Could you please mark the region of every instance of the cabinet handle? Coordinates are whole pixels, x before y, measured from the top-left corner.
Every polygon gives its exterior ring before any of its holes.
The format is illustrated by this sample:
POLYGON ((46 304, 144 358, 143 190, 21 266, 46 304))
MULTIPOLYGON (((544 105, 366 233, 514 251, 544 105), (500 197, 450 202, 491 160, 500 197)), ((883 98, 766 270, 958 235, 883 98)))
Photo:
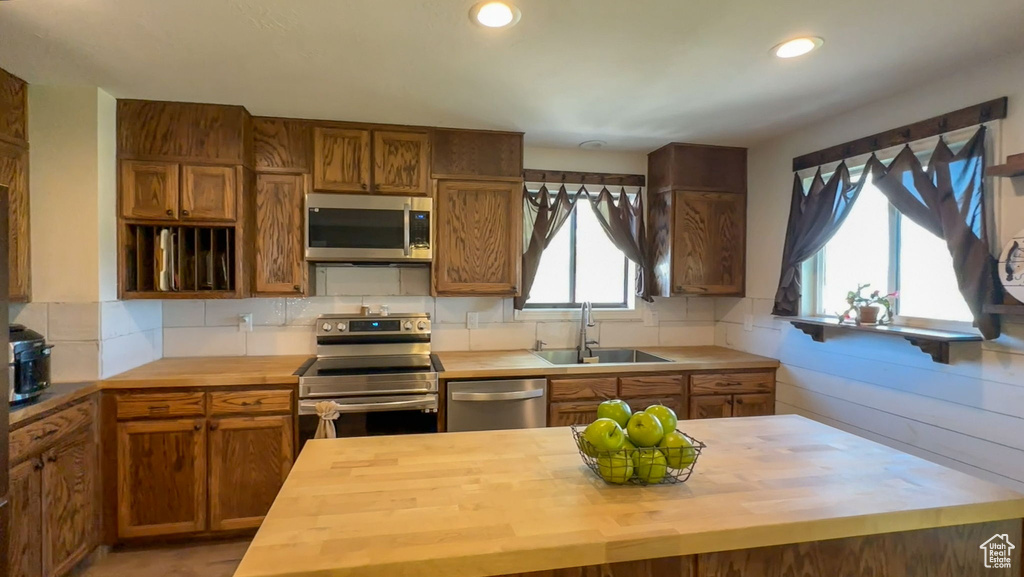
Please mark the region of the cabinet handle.
POLYGON ((301 286, 296 284, 297 285, 293 285, 293 289, 298 292, 301 291, 301 286))
POLYGON ((182 213, 183 216, 189 216, 189 211, 187 210, 183 210, 182 213))
POLYGON ((169 209, 166 210, 166 215, 169 216, 173 216, 173 210, 169 209))
POLYGON ((363 183, 359 186, 361 186, 361 189, 366 190, 367 188, 367 184, 363 183))
POLYGON ((735 399, 735 403, 738 404, 742 405, 743 403, 742 399, 737 399, 739 398, 735 399))
POLYGON ((213 431, 217 430, 218 426, 219 425, 215 422, 210 422, 209 425, 209 430, 212 431, 213 431))
POLYGON ((44 461, 42 457, 40 457, 34 464, 33 466, 35 470, 40 470, 44 468, 44 461))
POLYGON ((197 431, 203 430, 202 429, 202 424, 200 423, 196 423, 194 426, 194 430, 197 431))
POLYGON ((50 455, 46 457, 46 462, 51 463, 56 463, 58 459, 57 455, 50 455))

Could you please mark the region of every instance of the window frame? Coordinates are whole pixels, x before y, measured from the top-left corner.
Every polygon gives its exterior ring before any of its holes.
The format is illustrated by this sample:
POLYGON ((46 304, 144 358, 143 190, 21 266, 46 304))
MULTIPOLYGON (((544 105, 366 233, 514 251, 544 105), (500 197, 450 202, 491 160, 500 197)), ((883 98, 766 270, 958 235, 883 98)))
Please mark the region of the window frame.
MULTIPOLYGON (((577 206, 574 205, 568 221, 562 226, 568 226, 570 235, 569 248, 569 258, 571 270, 569 276, 569 294, 571 298, 569 302, 535 304, 528 301, 524 304, 524 311, 555 311, 580 309, 584 302, 576 302, 577 252, 578 244, 577 222, 578 214, 577 206)), ((593 309, 599 309, 609 311, 632 311, 636 300, 631 299, 630 288, 630 274, 631 262, 623 253, 623 301, 616 303, 591 303, 593 309)), ((579 198, 576 202, 590 202, 588 199, 579 198)), ((555 196, 557 191, 553 192, 549 191, 549 195, 555 196)), ((628 199, 629 193, 623 193, 628 199)))

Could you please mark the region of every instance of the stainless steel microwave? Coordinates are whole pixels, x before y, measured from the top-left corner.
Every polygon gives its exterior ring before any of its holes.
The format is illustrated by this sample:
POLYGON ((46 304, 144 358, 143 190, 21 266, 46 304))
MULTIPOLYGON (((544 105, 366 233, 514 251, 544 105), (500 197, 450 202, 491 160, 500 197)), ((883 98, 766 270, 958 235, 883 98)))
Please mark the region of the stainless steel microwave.
POLYGON ((432 198, 329 194, 310 193, 306 195, 305 257, 308 262, 428 262, 432 260, 433 202, 432 198))

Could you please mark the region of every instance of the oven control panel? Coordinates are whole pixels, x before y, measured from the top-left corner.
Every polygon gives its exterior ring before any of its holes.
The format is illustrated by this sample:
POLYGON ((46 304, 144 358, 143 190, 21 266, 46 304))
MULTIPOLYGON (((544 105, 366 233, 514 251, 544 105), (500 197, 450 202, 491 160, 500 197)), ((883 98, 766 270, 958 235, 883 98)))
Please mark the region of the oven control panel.
POLYGON ((411 334, 430 334, 431 325, 429 315, 425 314, 418 315, 371 316, 357 315, 321 315, 317 320, 316 326, 317 336, 342 335, 347 335, 351 336, 388 334, 392 335, 411 334))

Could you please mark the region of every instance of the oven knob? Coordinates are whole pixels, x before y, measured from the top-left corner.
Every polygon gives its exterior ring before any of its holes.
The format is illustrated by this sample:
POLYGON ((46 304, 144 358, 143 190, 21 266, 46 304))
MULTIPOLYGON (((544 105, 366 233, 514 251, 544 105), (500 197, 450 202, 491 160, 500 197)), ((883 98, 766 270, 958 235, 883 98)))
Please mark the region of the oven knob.
POLYGON ((412 330, 413 325, 412 324, 410 321, 406 321, 403 326, 405 330, 412 330))
POLYGON ((345 322, 341 322, 337 323, 336 327, 339 332, 343 332, 347 330, 347 326, 345 322))
POLYGON ((321 328, 325 332, 330 332, 332 328, 332 324, 330 323, 324 322, 321 328))
POLYGON ((426 330, 428 324, 424 321, 419 321, 417 325, 417 329, 421 331, 426 330))

